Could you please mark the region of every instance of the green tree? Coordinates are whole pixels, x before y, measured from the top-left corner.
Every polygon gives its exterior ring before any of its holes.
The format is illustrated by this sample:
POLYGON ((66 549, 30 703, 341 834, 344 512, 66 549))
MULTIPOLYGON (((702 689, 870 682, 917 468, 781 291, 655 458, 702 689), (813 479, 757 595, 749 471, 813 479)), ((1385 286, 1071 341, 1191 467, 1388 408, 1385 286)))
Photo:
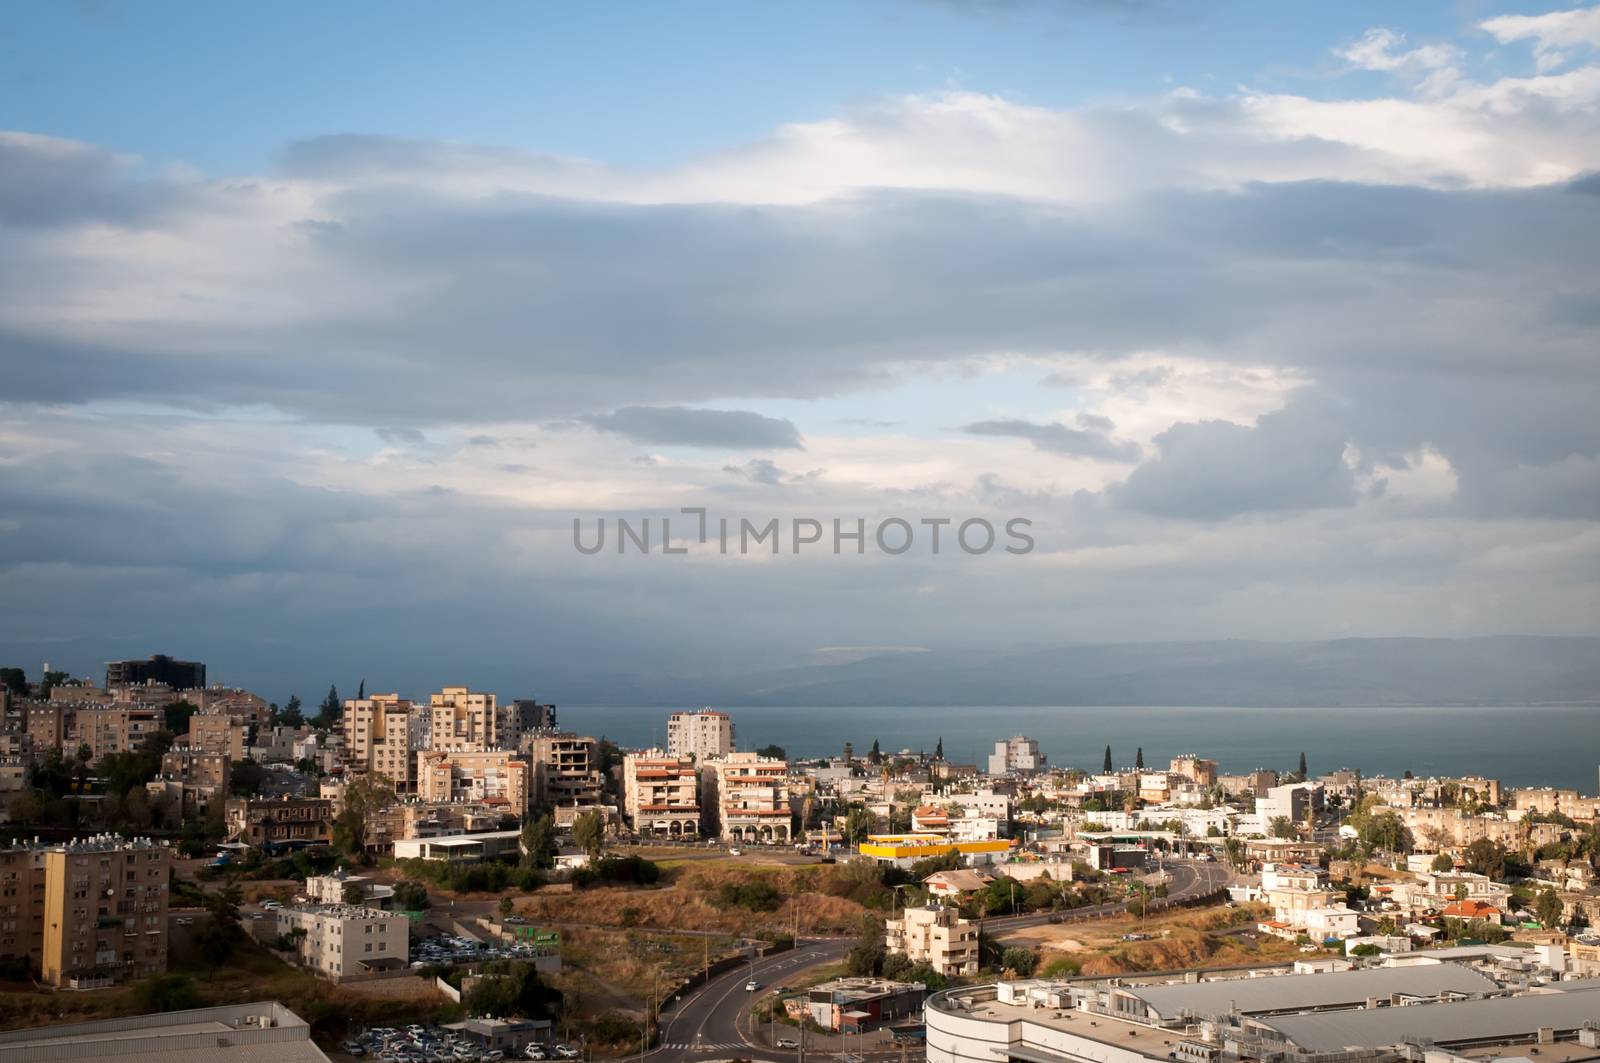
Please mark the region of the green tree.
POLYGON ((1538 895, 1534 908, 1535 913, 1542 926, 1548 929, 1555 928, 1562 923, 1565 911, 1565 906, 1555 888, 1547 888, 1538 895))
POLYGON ((572 831, 574 844, 593 859, 598 857, 602 851, 605 838, 605 818, 600 812, 589 812, 577 817, 573 824, 572 831))
POLYGON ((335 850, 350 856, 365 859, 368 821, 373 814, 393 804, 396 798, 395 792, 382 776, 367 774, 354 777, 345 786, 342 809, 333 824, 333 846, 335 850))
POLYGON ((409 880, 402 880, 394 886, 394 901, 401 911, 426 911, 431 905, 426 889, 421 883, 409 880))
POLYGON ((1018 946, 1006 948, 1001 956, 1001 964, 1005 969, 1013 972, 1023 978, 1031 977, 1038 964, 1038 955, 1031 949, 1018 946))
POLYGON ((502 895, 498 903, 498 911, 503 920, 515 914, 515 904, 513 898, 508 895, 502 895))
POLYGON ((166 704, 163 708, 165 730, 175 735, 188 733, 190 719, 196 711, 196 707, 187 701, 177 700, 166 704))
POLYGON ((1397 814, 1393 812, 1385 812, 1366 817, 1358 829, 1358 840, 1366 849, 1400 853, 1408 852, 1412 846, 1411 833, 1397 814))
POLYGON ((1301 751, 1298 760, 1297 775, 1301 780, 1305 780, 1308 776, 1308 767, 1305 753, 1301 751))
POLYGON ((1447 872, 1452 870, 1454 866, 1454 861, 1449 855, 1441 852, 1436 855, 1430 863, 1431 870, 1435 872, 1447 872))
POLYGON ((1141 770, 1145 767, 1142 749, 1142 746, 1136 748, 1135 768, 1141 770))
POLYGON ((787 756, 785 747, 772 743, 761 747, 755 751, 759 757, 767 758, 777 760, 784 760, 787 756))
POLYGON ((944 758, 942 735, 938 739, 934 755, 935 759, 942 761, 944 758))
POLYGON ((1103 773, 1108 774, 1114 772, 1114 764, 1110 745, 1108 744, 1105 749, 1103 761, 1103 773))
POLYGON ((336 686, 331 684, 328 693, 319 706, 319 711, 313 722, 318 729, 331 730, 339 721, 342 713, 341 704, 336 686))
POLYGON ((27 697, 29 693, 29 687, 24 669, 13 667, 0 668, 0 688, 4 689, 16 697, 23 698, 27 697))
POLYGON ((1269 831, 1272 837, 1284 839, 1294 838, 1296 834, 1296 824, 1287 816, 1280 815, 1272 818, 1269 824, 1269 831))
POLYGON ((1480 838, 1469 844, 1463 852, 1463 863, 1468 871, 1487 876, 1492 879, 1500 879, 1505 876, 1508 854, 1505 848, 1493 840, 1486 838, 1480 838))
POLYGON ((281 712, 275 715, 271 722, 291 728, 298 728, 304 724, 304 719, 301 699, 296 695, 291 695, 281 712))
POLYGON ((871 812, 862 807, 853 808, 847 813, 844 828, 845 837, 852 844, 860 844, 868 837, 874 827, 874 818, 871 812))
POLYGON ((182 974, 159 974, 138 982, 134 987, 133 998, 137 1011, 145 1014, 186 1010, 200 1007, 201 1001, 192 979, 182 974))
POLYGON ((882 755, 878 739, 874 738, 868 756, 868 761, 876 766, 882 762, 882 755))
POLYGON ((539 869, 554 868, 554 858, 557 852, 556 829, 553 818, 547 813, 536 817, 528 816, 523 827, 521 841, 524 866, 539 869))
POLYGON ((204 958, 218 967, 229 958, 235 946, 244 937, 239 912, 241 893, 238 885, 230 884, 205 895, 204 906, 208 914, 207 922, 196 937, 204 958))
POLYGON ((363 905, 366 899, 365 887, 360 881, 347 880, 342 884, 341 893, 343 903, 350 905, 363 905))
POLYGON ((558 1015, 562 1000, 560 992, 544 984, 531 963, 502 960, 484 964, 482 976, 462 1000, 470 1014, 480 1016, 540 1018, 554 1018, 558 1015))

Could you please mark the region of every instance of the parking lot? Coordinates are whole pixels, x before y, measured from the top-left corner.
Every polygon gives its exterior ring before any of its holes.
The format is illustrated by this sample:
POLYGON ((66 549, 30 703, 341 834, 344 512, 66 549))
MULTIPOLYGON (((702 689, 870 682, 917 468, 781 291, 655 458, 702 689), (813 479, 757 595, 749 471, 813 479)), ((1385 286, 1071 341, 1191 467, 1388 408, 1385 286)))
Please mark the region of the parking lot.
POLYGON ((432 1025, 411 1025, 403 1028, 389 1027, 374 1028, 340 1046, 344 1053, 353 1057, 380 1060, 386 1063, 493 1063, 508 1059, 547 1060, 572 1060, 580 1058, 581 1052, 574 1047, 562 1044, 530 1044, 521 1055, 510 1055, 498 1049, 485 1049, 469 1034, 432 1025))
POLYGON ((496 959, 530 960, 541 954, 541 948, 525 943, 483 943, 470 938, 440 934, 419 940, 411 949, 412 961, 410 965, 413 969, 429 966, 473 964, 496 959))

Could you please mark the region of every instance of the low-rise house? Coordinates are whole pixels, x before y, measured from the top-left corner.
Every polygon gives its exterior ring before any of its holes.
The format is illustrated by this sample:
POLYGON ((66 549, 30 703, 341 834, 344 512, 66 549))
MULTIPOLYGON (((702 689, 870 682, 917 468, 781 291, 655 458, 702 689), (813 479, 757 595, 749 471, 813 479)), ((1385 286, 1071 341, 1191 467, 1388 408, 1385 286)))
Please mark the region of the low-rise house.
POLYGON ((886 920, 886 948, 889 953, 904 955, 914 963, 926 963, 943 976, 968 976, 976 974, 979 966, 979 936, 977 924, 961 917, 958 908, 934 905, 904 909, 899 917, 886 920))
POLYGON ((1440 913, 1443 918, 1490 922, 1499 925, 1503 920, 1504 913, 1499 907, 1477 900, 1468 899, 1451 902, 1442 908, 1440 913))
POLYGON ((513 858, 520 852, 521 833, 518 829, 438 837, 395 840, 393 850, 396 859, 416 859, 442 861, 454 863, 477 863, 486 860, 513 858))
POLYGON ((340 904, 314 905, 280 909, 272 925, 279 943, 292 948, 301 964, 335 982, 378 975, 405 968, 409 960, 409 919, 403 914, 386 912, 372 907, 340 904))
POLYGON ((993 877, 977 870, 961 868, 953 870, 935 872, 923 879, 923 883, 933 897, 939 899, 959 898, 963 895, 976 892, 987 887, 993 877))
POLYGON ((840 979, 813 987, 807 992, 807 1006, 811 1020, 824 1029, 842 1032, 858 1032, 919 1014, 926 995, 926 984, 898 982, 877 978, 857 977, 840 979))

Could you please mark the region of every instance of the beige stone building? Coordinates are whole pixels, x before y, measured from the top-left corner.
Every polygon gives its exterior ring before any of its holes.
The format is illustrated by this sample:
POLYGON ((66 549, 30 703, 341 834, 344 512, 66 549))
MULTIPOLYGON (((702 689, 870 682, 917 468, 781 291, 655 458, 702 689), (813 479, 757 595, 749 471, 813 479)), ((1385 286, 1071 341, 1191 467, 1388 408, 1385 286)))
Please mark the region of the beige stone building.
POLYGON ((415 785, 415 754, 411 746, 411 728, 416 709, 410 701, 392 693, 345 701, 341 722, 345 745, 346 762, 352 769, 385 776, 399 791, 410 791, 415 785))
POLYGON ((594 806, 600 802, 603 791, 603 780, 598 768, 598 745, 594 737, 565 733, 530 733, 523 736, 521 746, 534 768, 534 794, 537 801, 557 808, 594 806))
POLYGON ((430 748, 435 751, 480 751, 497 749, 500 745, 499 728, 500 717, 496 695, 491 693, 473 692, 464 686, 452 686, 430 696, 430 748))
POLYGON ((245 758, 253 736, 254 724, 249 716, 207 712, 194 714, 189 721, 188 745, 196 750, 223 755, 233 760, 241 760, 245 758))
POLYGON ((715 804, 720 835, 726 841, 744 843, 788 843, 791 839, 792 815, 786 761, 760 757, 752 752, 731 754, 706 766, 704 803, 715 804))
POLYGON ((974 976, 979 968, 979 935, 976 923, 962 918, 957 908, 937 905, 904 909, 899 918, 890 918, 886 924, 886 949, 893 954, 902 954, 915 963, 926 963, 945 976, 974 976))
POLYGON ((706 709, 692 712, 674 712, 669 716, 667 728, 667 752, 669 756, 691 759, 702 765, 710 760, 727 756, 734 751, 735 729, 731 716, 718 711, 706 709))
POLYGON ((533 770, 526 757, 514 751, 504 750, 444 752, 435 750, 418 754, 416 788, 418 799, 423 802, 472 802, 498 806, 519 817, 526 813, 532 788, 533 770))
POLYGON ((65 744, 73 751, 83 744, 89 747, 91 764, 112 753, 136 751, 145 738, 164 728, 164 714, 160 709, 118 705, 104 708, 79 708, 72 713, 72 731, 65 744))
POLYGON ((701 810, 699 792, 699 777, 693 762, 653 750, 627 755, 624 760, 624 805, 629 819, 638 834, 662 836, 670 838, 694 838, 699 836, 701 827, 701 810))
POLYGON ((39 967, 41 981, 56 988, 91 988, 105 986, 164 972, 167 962, 169 849, 145 839, 127 840, 112 836, 102 836, 43 851, 43 937, 39 967))

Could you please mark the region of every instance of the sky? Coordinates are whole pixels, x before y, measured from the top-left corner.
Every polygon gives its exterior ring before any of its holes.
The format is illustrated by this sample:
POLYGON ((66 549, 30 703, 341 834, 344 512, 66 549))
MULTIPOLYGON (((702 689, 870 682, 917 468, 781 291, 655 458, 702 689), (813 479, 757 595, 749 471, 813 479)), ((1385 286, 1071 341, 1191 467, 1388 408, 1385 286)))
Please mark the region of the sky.
POLYGON ((1097 0, 869 0, 851 3, 230 5, 90 1, 0 7, 0 599, 0 659, 94 675, 106 659, 170 652, 277 699, 338 683, 417 694, 450 681, 579 701, 586 675, 708 675, 847 659, 878 651, 1184 639, 1600 633, 1600 7, 1477 2, 1313 5, 1097 0), (1029 552, 932 550, 932 520, 1028 521, 1029 552), (784 528, 778 555, 701 544, 683 507, 784 528), (795 520, 868 528, 867 550, 790 549, 795 520), (617 518, 654 525, 650 553, 615 551, 617 518), (877 548, 870 531, 896 517, 915 533, 903 554, 877 548), (592 556, 573 543, 605 519, 613 539, 592 556))

